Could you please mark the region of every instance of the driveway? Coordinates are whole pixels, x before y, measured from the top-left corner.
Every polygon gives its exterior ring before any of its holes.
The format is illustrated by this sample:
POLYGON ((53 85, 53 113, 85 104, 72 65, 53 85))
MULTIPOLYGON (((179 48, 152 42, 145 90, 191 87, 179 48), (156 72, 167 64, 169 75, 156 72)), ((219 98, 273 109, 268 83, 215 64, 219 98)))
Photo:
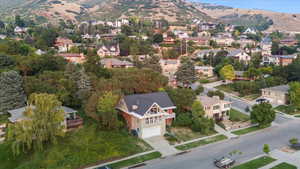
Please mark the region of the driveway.
POLYGON ((164 157, 172 155, 179 153, 179 151, 168 143, 168 141, 162 136, 154 136, 156 137, 152 137, 144 139, 144 141, 145 141, 152 147, 157 151, 159 151, 162 155, 164 157))

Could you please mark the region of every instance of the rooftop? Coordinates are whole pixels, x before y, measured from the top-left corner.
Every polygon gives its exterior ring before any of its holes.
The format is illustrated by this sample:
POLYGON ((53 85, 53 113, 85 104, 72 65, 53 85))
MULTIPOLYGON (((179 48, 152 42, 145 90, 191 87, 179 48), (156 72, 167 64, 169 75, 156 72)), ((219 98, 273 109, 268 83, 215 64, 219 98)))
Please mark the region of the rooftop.
POLYGON ((265 88, 265 89, 274 91, 278 91, 287 93, 289 89, 289 85, 279 85, 281 86, 276 86, 268 88, 265 88))

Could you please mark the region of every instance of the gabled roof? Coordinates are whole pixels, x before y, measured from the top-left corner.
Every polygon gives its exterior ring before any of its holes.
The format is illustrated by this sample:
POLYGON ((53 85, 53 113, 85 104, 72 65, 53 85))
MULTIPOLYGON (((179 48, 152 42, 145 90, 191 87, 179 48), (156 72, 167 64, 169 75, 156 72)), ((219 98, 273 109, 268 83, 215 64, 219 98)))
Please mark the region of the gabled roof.
POLYGON ((265 90, 268 89, 266 90, 278 91, 287 93, 290 87, 288 86, 290 85, 279 85, 281 86, 276 86, 268 88, 265 88, 265 90))
POLYGON ((162 109, 166 109, 167 108, 172 109, 176 108, 166 92, 154 92, 156 93, 140 94, 128 95, 124 97, 124 101, 126 105, 129 112, 130 113, 134 113, 139 115, 142 116, 149 110, 154 103, 158 104, 162 109))

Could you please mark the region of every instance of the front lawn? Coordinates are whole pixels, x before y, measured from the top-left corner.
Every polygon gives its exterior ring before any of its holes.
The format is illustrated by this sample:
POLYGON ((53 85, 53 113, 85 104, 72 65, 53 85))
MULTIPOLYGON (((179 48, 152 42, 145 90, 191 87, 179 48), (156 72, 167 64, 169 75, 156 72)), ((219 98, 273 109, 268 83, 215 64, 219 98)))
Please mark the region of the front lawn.
POLYGON ((274 109, 279 111, 281 112, 284 113, 291 115, 300 114, 300 111, 296 109, 296 108, 291 105, 281 105, 279 106, 278 106, 274 109))
POLYGON ((151 147, 139 139, 128 134, 127 131, 102 131, 94 124, 92 125, 86 125, 82 128, 72 132, 67 133, 65 137, 58 140, 58 144, 54 145, 50 145, 41 152, 38 151, 21 155, 16 157, 14 157, 11 151, 11 147, 8 143, 0 144, 0 169, 11 169, 15 168, 20 169, 35 169, 39 168, 56 169, 72 169, 77 168, 91 164, 94 164, 106 162, 146 151, 151 150, 151 147))
POLYGON ((236 93, 233 88, 232 88, 230 84, 224 84, 222 85, 216 87, 216 88, 222 91, 229 93, 236 93))
POLYGON ((118 169, 123 168, 129 166, 135 165, 136 164, 143 163, 143 162, 159 158, 161 157, 161 153, 157 152, 153 152, 153 153, 146 154, 141 156, 136 157, 126 160, 125 160, 118 162, 108 165, 110 167, 113 169, 118 169))
POLYGON ((9 115, 7 114, 3 114, 1 115, 0 116, 0 124, 7 123, 8 121, 9 115))
POLYGON ((231 121, 238 122, 242 121, 246 121, 250 120, 250 119, 249 115, 247 115, 243 113, 240 112, 240 111, 233 109, 230 110, 230 115, 229 120, 231 121))
POLYGON ((172 127, 170 130, 172 134, 172 136, 173 134, 178 142, 183 142, 199 138, 212 135, 217 133, 214 131, 209 131, 211 132, 207 134, 203 134, 199 132, 196 132, 190 129, 191 128, 183 127, 172 127))
POLYGON ((266 156, 263 157, 261 157, 250 161, 240 165, 234 167, 231 169, 257 169, 267 165, 277 160, 270 157, 266 156))
POLYGON ((250 94, 252 95, 247 95, 242 98, 245 99, 249 101, 252 101, 256 99, 262 95, 260 94, 250 94))
POLYGON ((233 134, 238 135, 242 135, 257 131, 268 127, 263 127, 263 128, 258 126, 254 126, 252 127, 251 127, 239 130, 232 132, 233 134))
POLYGON ((297 169, 297 167, 296 166, 283 162, 285 163, 282 163, 276 166, 271 168, 272 169, 297 169))
POLYGON ((182 151, 191 149, 197 147, 202 146, 208 144, 209 144, 220 141, 227 139, 228 138, 224 135, 220 135, 213 137, 198 141, 197 141, 190 143, 174 147, 178 149, 178 150, 182 150, 182 151))

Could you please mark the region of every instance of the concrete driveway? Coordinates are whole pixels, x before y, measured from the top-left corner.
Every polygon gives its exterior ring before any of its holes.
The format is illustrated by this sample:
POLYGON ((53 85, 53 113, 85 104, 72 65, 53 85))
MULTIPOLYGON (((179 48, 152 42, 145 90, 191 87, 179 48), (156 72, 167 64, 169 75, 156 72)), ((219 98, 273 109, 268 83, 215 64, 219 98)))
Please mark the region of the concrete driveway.
POLYGON ((145 141, 157 151, 159 151, 162 155, 164 157, 172 155, 179 153, 179 151, 168 143, 168 141, 162 136, 154 136, 156 137, 152 137, 144 139, 144 141, 145 141))

